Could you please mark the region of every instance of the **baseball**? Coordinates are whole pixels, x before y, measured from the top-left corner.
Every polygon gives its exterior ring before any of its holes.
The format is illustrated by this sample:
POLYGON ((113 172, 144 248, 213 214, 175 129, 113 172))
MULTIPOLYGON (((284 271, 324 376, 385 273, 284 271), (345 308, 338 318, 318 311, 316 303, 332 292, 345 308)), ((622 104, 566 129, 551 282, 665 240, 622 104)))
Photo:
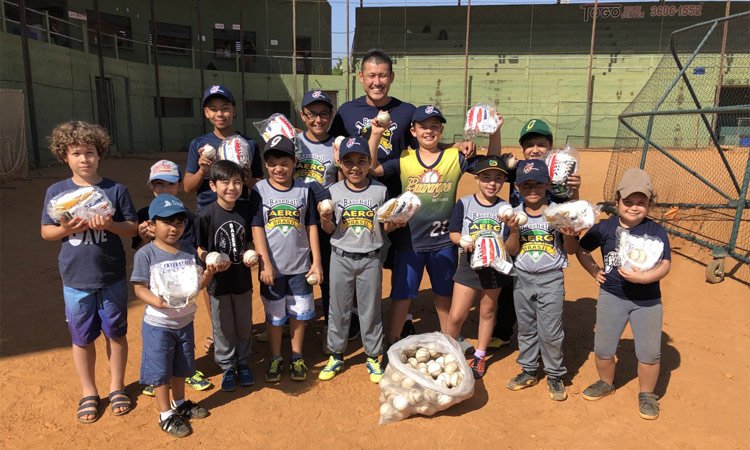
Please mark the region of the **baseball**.
POLYGON ((340 136, 336 137, 333 143, 334 148, 336 149, 340 149, 340 146, 341 144, 345 138, 344 136, 340 136))
POLYGON ((628 255, 629 259, 634 262, 638 263, 642 263, 645 262, 647 254, 642 250, 640 249, 631 249, 631 250, 628 255))
POLYGON ((317 276, 314 274, 313 274, 307 277, 307 283, 311 285, 317 285, 319 281, 317 276))
POLYGON ((510 155, 506 158, 505 163, 507 168, 513 170, 516 166, 518 161, 516 157, 512 155, 510 155))
POLYGON ((519 226, 522 226, 526 224, 528 220, 528 216, 526 213, 522 212, 518 212, 517 215, 517 221, 519 226))
POLYGON ((253 266, 257 264, 258 260, 258 253, 253 250, 248 250, 244 253, 243 257, 243 261, 246 265, 253 266))
POLYGON ((333 212, 334 207, 333 203, 330 199, 326 199, 322 201, 321 201, 319 205, 321 215, 322 214, 327 214, 333 212))
POLYGON ((381 111, 377 114, 376 118, 377 122, 383 127, 387 127, 390 123, 391 122, 391 118, 389 113, 385 111, 381 111))
POLYGON ((498 212, 498 216, 502 221, 506 221, 513 217, 514 213, 513 207, 508 204, 504 204, 499 207, 498 212))
POLYGON ((201 156, 206 158, 209 159, 214 159, 217 153, 215 148, 209 144, 207 144, 202 147, 201 152, 201 156))
POLYGON ((464 250, 468 247, 474 244, 474 238, 470 235, 463 235, 460 240, 459 244, 464 250))
POLYGON ((229 257, 225 254, 217 252, 210 252, 206 257, 206 265, 220 265, 226 262, 229 262, 229 257))

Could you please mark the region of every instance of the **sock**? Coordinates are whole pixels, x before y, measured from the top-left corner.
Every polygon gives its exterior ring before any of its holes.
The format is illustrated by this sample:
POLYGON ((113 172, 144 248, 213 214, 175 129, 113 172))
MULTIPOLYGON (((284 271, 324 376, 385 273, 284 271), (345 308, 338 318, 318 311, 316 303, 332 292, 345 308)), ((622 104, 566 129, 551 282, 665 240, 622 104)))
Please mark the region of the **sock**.
POLYGON ((182 405, 185 401, 186 400, 183 399, 179 400, 172 400, 171 402, 172 408, 177 408, 182 405))
POLYGON ((410 314, 407 314, 406 322, 407 321, 413 321, 413 315, 409 313, 410 314))
POLYGON ((486 350, 475 350, 474 355, 477 358, 484 358, 486 355, 486 350))
POLYGON ((302 354, 300 353, 292 352, 291 358, 292 362, 297 360, 298 359, 302 359, 302 354))
POLYGON ((170 410, 164 412, 160 412, 160 421, 162 422, 167 419, 174 414, 174 411, 170 409, 170 410))
POLYGON ((334 358, 335 359, 343 361, 344 357, 343 358, 343 353, 332 353, 332 355, 334 358))

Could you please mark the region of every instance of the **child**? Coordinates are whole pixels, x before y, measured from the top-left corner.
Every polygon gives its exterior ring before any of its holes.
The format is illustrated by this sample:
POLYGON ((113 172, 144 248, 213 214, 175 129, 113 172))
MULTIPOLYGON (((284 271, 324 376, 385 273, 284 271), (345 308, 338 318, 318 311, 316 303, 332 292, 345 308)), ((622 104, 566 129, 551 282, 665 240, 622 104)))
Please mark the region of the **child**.
POLYGON ((302 381, 307 379, 308 369, 302 356, 302 348, 306 321, 314 317, 315 311, 311 284, 323 282, 323 273, 321 267, 317 225, 319 221, 312 191, 309 187, 294 183, 292 177, 296 161, 294 144, 286 137, 279 135, 268 140, 263 155, 268 177, 255 185, 251 194, 252 226, 253 237, 259 257, 259 276, 261 283, 261 295, 264 305, 272 356, 265 376, 267 382, 274 383, 281 380, 283 359, 281 355, 282 326, 289 320, 290 327, 292 354, 289 368, 291 380, 302 381))
POLYGON ((518 324, 519 355, 517 360, 523 371, 507 383, 508 389, 519 390, 538 384, 537 372, 540 353, 543 360, 550 396, 554 401, 562 401, 568 398, 561 377, 568 372, 563 364, 562 346, 564 337, 562 321, 564 298, 564 281, 563 268, 567 267, 567 254, 575 253, 578 245, 574 234, 566 234, 553 228, 541 215, 549 203, 546 196, 550 181, 547 166, 542 160, 531 159, 518 163, 516 185, 524 201, 514 210, 526 212, 529 222, 519 227, 516 219, 508 222, 510 232, 506 244, 508 253, 515 257, 516 279, 514 289, 514 303, 518 324))
POLYGON ((614 392, 615 356, 619 340, 628 321, 633 333, 638 364, 639 394, 639 413, 642 418, 652 420, 659 416, 658 396, 654 392, 660 369, 660 351, 663 314, 659 281, 668 274, 671 266, 671 255, 667 234, 662 226, 647 218, 649 207, 654 195, 650 176, 641 170, 633 168, 626 171, 617 187, 616 197, 618 214, 593 226, 580 241, 579 260, 601 287, 596 309, 595 352, 596 366, 600 380, 583 390, 583 397, 588 400, 597 400, 614 392), (652 269, 645 271, 623 269, 617 254, 618 228, 627 229, 631 235, 642 236, 646 234, 663 242, 662 260, 652 269), (604 265, 601 269, 589 253, 600 247, 604 265))
MULTIPOLYGON (((209 415, 208 410, 185 398, 184 378, 193 375, 195 370, 193 320, 196 309, 195 302, 180 308, 171 308, 164 299, 150 290, 155 274, 181 268, 200 270, 197 266, 198 258, 193 244, 180 240, 188 220, 188 213, 181 201, 171 194, 160 194, 151 203, 148 209, 149 220, 153 222, 154 239, 136 252, 131 278, 136 296, 147 305, 142 326, 143 346, 140 383, 155 386, 154 390, 160 412, 159 423, 162 430, 174 437, 185 437, 193 431, 187 419, 201 419, 209 415), (170 387, 173 398, 170 403, 170 387)), ((217 268, 209 265, 202 273, 200 290, 207 285, 217 268)))
POLYGON ((228 256, 230 261, 222 266, 208 288, 211 306, 211 315, 214 345, 214 359, 223 371, 221 389, 226 392, 234 391, 237 386, 237 375, 241 386, 248 387, 254 385, 254 378, 249 367, 249 360, 252 354, 251 343, 252 317, 252 284, 250 267, 243 260, 244 253, 249 247, 249 237, 247 231, 250 224, 249 202, 238 201, 243 189, 243 170, 232 161, 222 160, 213 163, 209 173, 211 190, 217 194, 217 200, 200 210, 196 219, 196 228, 199 257, 205 262, 208 252, 220 252, 228 256))
POLYGON ((469 171, 477 158, 466 160, 456 147, 441 150, 438 145, 444 129, 445 118, 436 106, 418 106, 412 118, 411 133, 419 143, 419 149, 409 148, 403 151, 400 158, 387 161, 382 165, 377 161, 378 143, 384 129, 375 119, 369 143, 371 154, 371 174, 375 176, 400 176, 402 192, 411 191, 421 199, 421 208, 404 227, 392 234, 395 253, 391 295, 392 301, 388 344, 396 342, 399 338, 408 313, 411 300, 417 297, 423 272, 426 265, 435 297, 435 305, 442 331, 446 328, 453 286, 452 278, 456 268, 457 257, 455 247, 449 236, 448 227, 452 206, 455 202, 458 183, 463 173, 469 171))
MULTIPOLYGON (((462 326, 467 318, 477 292, 480 292, 480 301, 478 343, 472 360, 469 364, 476 379, 483 377, 486 371, 486 352, 496 317, 497 299, 501 288, 512 287, 512 278, 489 267, 478 270, 472 269, 470 264, 473 245, 465 249, 459 247, 459 262, 453 279, 455 283, 446 332, 450 336, 458 338, 462 326)), ((497 157, 486 157, 478 163, 475 173, 478 189, 476 194, 466 196, 460 199, 453 208, 449 226, 451 242, 458 245, 463 235, 468 235, 474 238, 481 232, 493 232, 498 239, 504 239, 508 233, 504 223, 498 220, 497 212, 500 205, 508 203, 497 196, 507 176, 507 170, 503 161, 497 157)))
POLYGON ((384 185, 369 178, 370 154, 367 141, 359 136, 342 141, 340 152, 341 169, 346 179, 335 184, 329 190, 334 207, 333 211, 320 211, 321 225, 325 232, 333 235, 331 239, 332 249, 330 278, 332 287, 327 342, 332 353, 326 366, 319 374, 319 379, 326 381, 331 379, 343 369, 343 354, 346 348, 355 294, 358 302, 357 308, 363 344, 367 358, 365 365, 371 382, 378 384, 383 374, 378 358, 383 350, 383 335, 381 313, 381 298, 382 276, 380 250, 383 245, 383 229, 388 233, 399 225, 389 223, 384 226, 376 219, 375 212, 387 199, 387 190, 384 185))
POLYGON ((73 359, 83 393, 77 412, 77 421, 88 425, 98 419, 99 398, 95 381, 95 339, 104 331, 107 344, 111 376, 109 398, 113 414, 117 416, 129 413, 131 402, 124 389, 124 374, 127 357, 127 292, 125 252, 120 237, 134 237, 137 233, 136 213, 129 192, 124 185, 103 177, 97 172, 101 157, 109 148, 110 138, 101 126, 79 121, 72 121, 57 125, 50 135, 50 150, 57 159, 69 166, 72 176, 49 187, 46 193, 41 222, 41 237, 49 241, 62 241, 59 257, 59 266, 62 279, 66 319, 72 340, 73 359), (55 195, 84 186, 95 186, 103 190, 115 210, 112 216, 97 216, 87 221, 77 218, 70 220, 62 218, 58 224, 47 214, 47 205, 55 195))
MULTIPOLYGON (((161 160, 151 166, 149 179, 147 185, 155 197, 162 194, 168 194, 176 197, 179 192, 181 179, 181 173, 177 164, 168 160, 161 160)), ((137 211, 138 223, 138 235, 132 238, 132 248, 136 250, 154 240, 154 224, 149 218, 149 207, 144 207, 137 211)), ((195 215, 187 211, 187 220, 180 241, 195 249, 197 247, 194 224, 195 215)), ((184 381, 197 391, 205 390, 212 387, 212 383, 204 377, 203 373, 198 370, 184 381)), ((154 396, 154 385, 148 385, 143 391, 144 395, 154 396)), ((210 304, 208 309, 210 315, 210 304)))

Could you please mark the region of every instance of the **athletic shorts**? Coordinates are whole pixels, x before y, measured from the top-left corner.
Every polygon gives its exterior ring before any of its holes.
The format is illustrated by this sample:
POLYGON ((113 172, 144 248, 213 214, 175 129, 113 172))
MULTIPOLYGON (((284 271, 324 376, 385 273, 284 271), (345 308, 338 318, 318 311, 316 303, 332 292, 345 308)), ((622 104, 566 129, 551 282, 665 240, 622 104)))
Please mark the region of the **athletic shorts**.
POLYGON ((142 337, 143 345, 140 376, 140 384, 160 386, 170 383, 172 377, 183 378, 192 376, 195 371, 195 358, 194 349, 195 343, 193 321, 179 330, 155 326, 142 322, 142 337))
POLYGON ((290 317, 301 321, 313 319, 315 315, 313 288, 307 281, 304 273, 293 275, 280 275, 275 278, 273 287, 261 282, 261 298, 263 302, 267 321, 275 326, 284 325, 290 317))
POLYGON ((456 269, 457 257, 456 246, 451 246, 428 252, 412 252, 395 250, 395 256, 394 267, 392 275, 392 287, 391 296, 392 300, 413 299, 417 297, 425 266, 429 277, 434 294, 440 296, 451 297, 453 288, 453 276, 456 269))
POLYGON ((125 336, 127 331, 127 287, 126 278, 121 280, 99 289, 78 289, 71 287, 63 286, 63 291, 66 319, 73 344, 82 347, 92 343, 99 335, 103 331, 107 338, 117 338, 125 336))

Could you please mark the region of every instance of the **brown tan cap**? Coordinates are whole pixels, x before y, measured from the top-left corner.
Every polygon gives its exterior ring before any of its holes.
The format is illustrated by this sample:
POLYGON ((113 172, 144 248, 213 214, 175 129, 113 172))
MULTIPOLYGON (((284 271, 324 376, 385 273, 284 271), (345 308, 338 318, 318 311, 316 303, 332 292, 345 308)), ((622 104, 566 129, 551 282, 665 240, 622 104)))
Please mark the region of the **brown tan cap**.
POLYGON ((649 200, 653 193, 653 189, 650 176, 642 170, 637 168, 631 168, 626 171, 617 186, 616 190, 620 193, 621 198, 625 198, 634 193, 639 192, 644 194, 649 200))

